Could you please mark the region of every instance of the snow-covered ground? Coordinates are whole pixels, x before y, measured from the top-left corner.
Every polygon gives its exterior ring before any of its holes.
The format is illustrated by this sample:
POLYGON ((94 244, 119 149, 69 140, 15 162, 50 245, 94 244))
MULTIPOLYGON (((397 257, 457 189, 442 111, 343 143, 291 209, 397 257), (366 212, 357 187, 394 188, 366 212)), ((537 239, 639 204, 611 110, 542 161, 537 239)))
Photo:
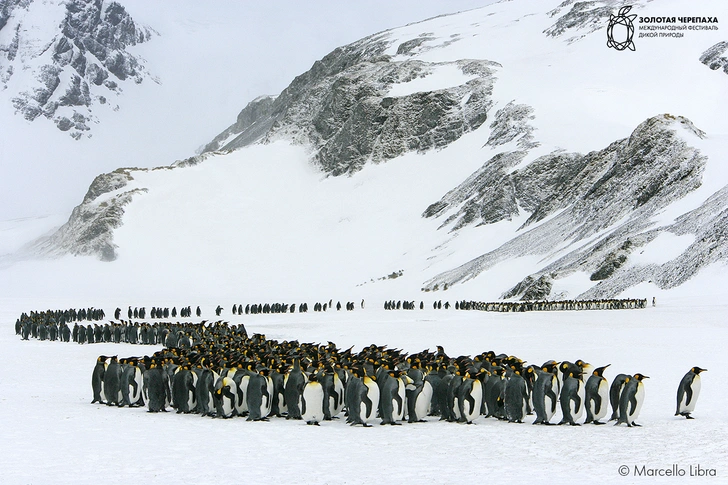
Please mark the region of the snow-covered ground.
MULTIPOLYGON (((675 464, 689 475, 691 466, 717 470, 710 483, 725 483, 728 475, 728 417, 725 412, 728 391, 721 376, 728 362, 724 348, 728 333, 724 320, 728 306, 725 302, 677 298, 643 310, 557 312, 506 314, 444 310, 384 311, 379 301, 369 300, 363 311, 231 317, 229 301, 177 301, 202 306, 203 317, 213 315, 213 307, 222 303, 231 323, 244 323, 249 332, 265 333, 268 338, 325 342, 331 340, 344 349, 378 343, 415 352, 441 344, 451 356, 491 350, 512 354, 537 364, 547 360, 584 360, 596 366, 611 364, 604 375, 610 380, 618 373, 645 373, 646 399, 636 428, 585 425, 578 427, 511 424, 481 417, 471 426, 436 421, 398 426, 349 427, 341 419, 316 427, 282 419, 253 423, 241 418, 219 420, 192 415, 150 414, 144 410, 91 405, 91 374, 97 355, 150 355, 157 347, 116 344, 84 345, 21 340, 9 331, 0 332, 0 350, 4 367, 0 413, 4 444, 1 457, 3 483, 183 483, 372 483, 473 483, 480 481, 510 483, 673 483, 676 479, 633 477, 635 468, 670 469, 675 464), (695 364, 707 369, 693 421, 674 417, 676 388, 684 373, 695 364), (628 478, 618 474, 623 464, 630 468, 628 478)), ((0 319, 9 324, 23 311, 44 308, 66 308, 81 302, 77 299, 0 299, 0 319)), ((94 302, 111 314, 115 306, 127 304, 109 299, 94 302)))

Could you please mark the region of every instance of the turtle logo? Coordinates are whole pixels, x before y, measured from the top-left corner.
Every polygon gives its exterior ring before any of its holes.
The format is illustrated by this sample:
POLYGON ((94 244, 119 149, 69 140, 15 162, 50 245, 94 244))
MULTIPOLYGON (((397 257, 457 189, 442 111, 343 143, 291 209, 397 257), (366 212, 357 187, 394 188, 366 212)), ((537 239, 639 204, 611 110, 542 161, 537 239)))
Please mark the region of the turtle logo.
POLYGON ((627 49, 635 52, 635 47, 633 42, 634 30, 633 21, 638 15, 625 15, 631 10, 632 6, 625 6, 620 8, 616 16, 611 13, 607 29, 607 46, 620 51, 627 49), (623 40, 615 40, 614 36, 615 32, 615 27, 618 34, 618 38, 623 40), (622 32, 627 35, 619 35, 622 32))

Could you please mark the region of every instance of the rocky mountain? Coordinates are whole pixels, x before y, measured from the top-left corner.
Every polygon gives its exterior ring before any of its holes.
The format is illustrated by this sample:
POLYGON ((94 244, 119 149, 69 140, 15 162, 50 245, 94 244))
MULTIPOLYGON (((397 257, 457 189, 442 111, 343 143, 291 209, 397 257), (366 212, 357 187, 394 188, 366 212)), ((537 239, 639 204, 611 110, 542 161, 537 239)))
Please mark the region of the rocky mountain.
POLYGON ((261 98, 251 103, 240 113, 236 122, 205 147, 205 151, 237 149, 259 141, 266 143, 279 139, 285 139, 310 146, 315 152, 314 160, 323 170, 335 176, 359 171, 366 162, 378 163, 411 151, 421 152, 446 146, 463 135, 482 126, 491 104, 492 86, 497 63, 485 60, 459 60, 452 62, 427 62, 412 58, 416 49, 429 39, 427 35, 398 44, 396 52, 401 61, 386 53, 391 44, 386 34, 367 38, 336 50, 315 63, 309 71, 296 78, 279 96, 261 98), (412 83, 438 72, 451 71, 462 78, 455 85, 444 89, 398 93, 391 88, 396 85, 412 83))
POLYGON ((0 90, 9 90, 13 93, 12 102, 16 112, 30 121, 42 118, 50 120, 62 131, 68 132, 74 138, 89 136, 93 124, 98 121, 93 112, 98 106, 107 105, 114 109, 120 109, 115 100, 127 82, 140 83, 151 77, 144 65, 144 60, 129 51, 129 47, 149 41, 155 33, 150 28, 138 25, 120 3, 101 0, 69 0, 65 1, 3 0, 0 4, 0 90))
MULTIPOLYGON (((699 65, 722 70, 726 43, 716 41, 714 32, 695 31, 682 40, 684 57, 661 51, 658 38, 632 52, 618 52, 606 46, 604 27, 621 2, 609 1, 546 3, 526 0, 500 3, 379 33, 334 50, 292 81, 279 95, 256 98, 195 157, 153 170, 125 168, 98 177, 61 230, 26 249, 26 255, 93 255, 116 266, 155 246, 155 265, 174 246, 177 259, 197 259, 196 243, 202 235, 230 241, 230 246, 214 244, 214 257, 229 267, 242 267, 252 282, 278 277, 291 281, 307 280, 302 268, 314 268, 334 281, 336 271, 349 272, 349 281, 381 287, 395 283, 382 275, 397 274, 397 287, 510 299, 603 298, 678 287, 711 265, 725 265, 728 204, 728 174, 716 159, 726 149, 726 122, 716 100, 725 99, 725 80, 699 65), (689 76, 700 76, 702 89, 685 90, 689 76), (634 83, 635 72, 645 83, 634 83)), ((150 39, 129 21, 117 48, 150 39)), ((651 2, 637 2, 633 10, 649 16, 655 7, 651 2)), ((113 8, 98 3, 101 18, 112 18, 113 8)), ((83 51, 73 43, 67 66, 83 51)), ((137 63, 123 63, 140 76, 137 63)))

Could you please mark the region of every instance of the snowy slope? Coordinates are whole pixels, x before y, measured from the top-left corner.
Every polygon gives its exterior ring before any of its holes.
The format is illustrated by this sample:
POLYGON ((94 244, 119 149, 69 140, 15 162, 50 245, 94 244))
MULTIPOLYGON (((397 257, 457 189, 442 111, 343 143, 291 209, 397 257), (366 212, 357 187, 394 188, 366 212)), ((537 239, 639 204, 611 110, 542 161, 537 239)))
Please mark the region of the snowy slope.
MULTIPOLYGON (((619 52, 604 46, 604 31, 591 27, 605 21, 610 1, 583 12, 583 5, 567 3, 553 9, 541 2, 505 2, 380 33, 333 51, 296 79, 277 97, 254 100, 208 148, 204 157, 156 170, 125 170, 97 179, 66 225, 57 234, 14 257, 22 259, 39 252, 51 256, 94 254, 111 265, 63 258, 47 263, 46 268, 84 265, 82 280, 103 278, 123 287, 141 267, 154 267, 166 274, 183 267, 190 279, 166 286, 208 291, 207 280, 226 281, 226 292, 282 288, 294 295, 327 283, 342 289, 359 288, 381 294, 401 287, 411 292, 449 289, 480 300, 523 295, 509 290, 537 280, 547 284, 528 294, 551 298, 641 296, 633 290, 643 282, 663 291, 678 286, 712 263, 725 268, 724 219, 728 174, 717 155, 725 149, 727 126, 720 107, 726 99, 725 76, 704 66, 698 58, 717 41, 715 31, 693 31, 681 39, 642 39, 636 52, 619 52), (695 237, 677 257, 666 261, 652 241, 662 235, 695 237), (507 181, 523 188, 493 199, 491 184, 501 191, 507 181), (383 277, 399 270, 404 275, 395 282, 383 277), (471 197, 477 191, 488 195, 482 202, 471 197), (480 176, 494 170, 501 179, 480 176), (510 157, 501 168, 495 162, 510 157)), ((652 2, 635 7, 640 15, 656 15, 652 2)), ((19 274, 35 263, 20 263, 8 270, 19 274)), ((680 1, 659 7, 676 10, 680 1)))

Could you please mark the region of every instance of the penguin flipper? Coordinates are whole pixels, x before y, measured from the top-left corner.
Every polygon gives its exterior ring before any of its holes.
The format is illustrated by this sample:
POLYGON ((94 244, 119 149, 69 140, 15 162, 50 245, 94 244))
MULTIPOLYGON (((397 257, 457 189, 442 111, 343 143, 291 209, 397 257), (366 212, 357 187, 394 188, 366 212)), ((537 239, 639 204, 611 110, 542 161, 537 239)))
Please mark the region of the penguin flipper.
POLYGON ((685 405, 687 406, 691 404, 693 396, 693 391, 691 383, 690 384, 686 386, 685 392, 686 396, 685 405))
POLYGON ((372 412, 373 404, 370 398, 365 394, 363 397, 362 402, 365 404, 366 408, 366 416, 370 416, 372 412))

